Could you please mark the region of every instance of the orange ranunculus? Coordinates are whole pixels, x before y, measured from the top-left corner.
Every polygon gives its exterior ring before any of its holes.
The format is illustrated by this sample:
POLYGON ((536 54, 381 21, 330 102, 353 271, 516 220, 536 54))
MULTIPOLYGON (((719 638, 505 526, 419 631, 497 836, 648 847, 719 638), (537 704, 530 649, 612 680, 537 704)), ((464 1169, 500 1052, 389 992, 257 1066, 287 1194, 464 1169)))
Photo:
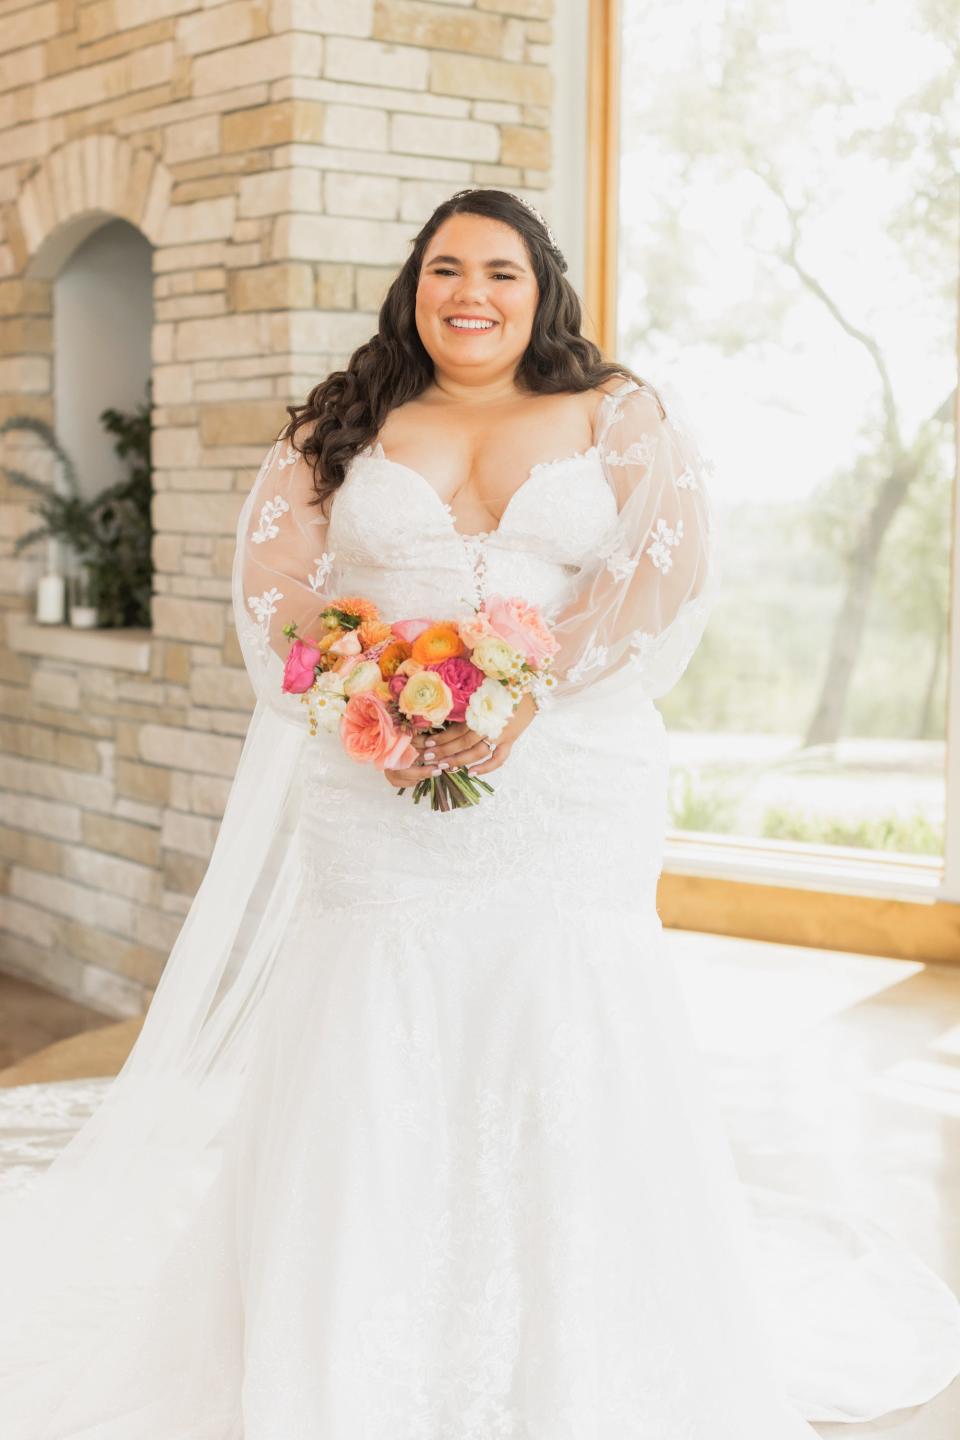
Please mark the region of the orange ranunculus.
POLYGON ((382 677, 387 679, 394 674, 398 666, 405 660, 410 657, 411 646, 404 641, 394 641, 386 646, 377 657, 382 677))
POLYGON ((438 663, 450 658, 462 656, 465 651, 456 626, 450 623, 439 622, 427 628, 413 641, 411 653, 412 658, 425 664, 438 663))
POLYGON ((368 649, 389 639, 392 635, 391 626, 379 620, 363 620, 356 632, 364 649, 368 649))

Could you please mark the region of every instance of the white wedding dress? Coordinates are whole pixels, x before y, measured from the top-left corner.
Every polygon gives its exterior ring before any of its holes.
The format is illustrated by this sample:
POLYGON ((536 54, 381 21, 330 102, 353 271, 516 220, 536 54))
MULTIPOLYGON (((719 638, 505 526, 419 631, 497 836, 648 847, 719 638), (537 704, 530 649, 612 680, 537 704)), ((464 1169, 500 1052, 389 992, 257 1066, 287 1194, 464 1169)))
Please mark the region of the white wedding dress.
MULTIPOLYGON (((398 794, 375 769, 346 760, 334 734, 308 737, 297 699, 279 696, 279 659, 263 638, 290 580, 253 594, 243 571, 237 617, 260 699, 217 854, 121 1079, 27 1088, 2 1095, 8 1194, 0 1205, 0 1434, 7 1440, 811 1440, 810 1420, 860 1420, 929 1399, 960 1371, 960 1304, 921 1262, 866 1220, 856 1225, 741 1188, 662 940, 655 899, 666 820, 667 741, 647 660, 664 667, 667 647, 630 641, 637 659, 556 700, 525 730, 480 806, 441 814, 398 794)), ((521 594, 558 617, 618 517, 609 468, 625 455, 602 438, 592 448, 535 466, 492 534, 466 538, 425 478, 372 445, 353 459, 319 544, 306 544, 312 591, 368 596, 390 617, 460 615, 484 593, 521 594)), ((297 510, 279 468, 295 456, 277 443, 240 522, 264 556, 297 510)), ((681 669, 697 639, 689 630, 672 660, 681 669)), ((632 568, 617 551, 609 574, 632 568)))

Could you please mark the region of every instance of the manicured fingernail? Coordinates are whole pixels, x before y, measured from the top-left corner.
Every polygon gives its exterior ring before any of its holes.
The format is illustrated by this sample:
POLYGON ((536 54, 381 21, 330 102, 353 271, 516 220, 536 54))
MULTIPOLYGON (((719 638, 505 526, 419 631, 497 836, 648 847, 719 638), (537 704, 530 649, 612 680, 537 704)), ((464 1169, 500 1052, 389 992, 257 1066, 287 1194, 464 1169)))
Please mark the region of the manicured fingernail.
POLYGON ((424 751, 424 758, 428 761, 433 761, 435 758, 435 752, 429 749, 424 751))
POLYGON ((438 768, 433 769, 432 774, 434 776, 438 776, 443 773, 441 767, 436 767, 438 768))
POLYGON ((445 769, 449 768, 449 762, 442 761, 438 763, 440 769, 445 769))

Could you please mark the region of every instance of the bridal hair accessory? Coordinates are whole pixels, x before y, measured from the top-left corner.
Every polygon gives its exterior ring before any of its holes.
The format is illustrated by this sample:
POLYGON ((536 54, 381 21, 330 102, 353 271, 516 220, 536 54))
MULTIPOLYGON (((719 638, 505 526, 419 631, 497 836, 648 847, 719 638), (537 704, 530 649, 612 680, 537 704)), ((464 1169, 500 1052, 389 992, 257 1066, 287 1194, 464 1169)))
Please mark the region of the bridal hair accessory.
MULTIPOLYGON (((549 246, 552 250, 562 272, 566 272, 568 268, 565 258, 556 237, 543 214, 528 200, 514 192, 508 191, 503 191, 523 206, 538 222, 542 227, 546 235, 549 246)), ((471 187, 458 192, 452 198, 457 199, 474 194, 478 190, 484 187, 471 187)))
MULTIPOLYGON (((300 638, 294 621, 282 630, 291 643, 281 681, 282 692, 299 695, 308 712, 310 735, 337 730, 348 758, 384 769, 402 769, 415 763, 419 755, 410 737, 417 733, 434 733, 463 720, 485 742, 492 757, 496 741, 526 692, 540 705, 557 683, 549 667, 558 648, 538 608, 517 597, 490 596, 470 617, 449 622, 421 618, 385 623, 373 601, 356 596, 332 599, 318 616, 319 637, 300 638)), ((412 790, 415 804, 428 793, 435 811, 475 804, 493 788, 462 766, 418 781, 412 790)))
POLYGON ((540 223, 546 233, 550 247, 553 251, 560 267, 564 273, 567 269, 567 263, 557 240, 553 232, 542 213, 529 201, 513 192, 507 192, 527 209, 540 223))

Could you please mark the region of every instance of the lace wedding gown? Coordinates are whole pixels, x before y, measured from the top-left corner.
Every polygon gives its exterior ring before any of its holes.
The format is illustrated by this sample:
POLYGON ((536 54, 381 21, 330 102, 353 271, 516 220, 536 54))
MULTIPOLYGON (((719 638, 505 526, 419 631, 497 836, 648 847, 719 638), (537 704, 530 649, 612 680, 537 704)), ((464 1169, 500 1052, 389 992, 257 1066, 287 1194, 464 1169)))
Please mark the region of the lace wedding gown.
MULTIPOLYGON (((604 401, 593 447, 534 466, 494 532, 468 538, 424 477, 372 445, 353 458, 327 524, 296 495, 307 468, 290 445, 272 447, 240 522, 238 626, 260 699, 211 867, 120 1079, 4 1095, 12 1161, 0 1214, 0 1432, 6 1440, 809 1440, 813 1419, 863 1419, 930 1398, 960 1372, 960 1305, 938 1278, 875 1226, 844 1224, 773 1196, 753 1210, 739 1182, 662 939, 655 901, 666 819, 667 738, 652 697, 672 684, 700 638, 709 588, 668 619, 633 609, 626 633, 593 625, 566 654, 564 692, 524 732, 478 807, 436 814, 344 756, 334 735, 308 736, 297 698, 280 695, 275 626, 322 595, 366 595, 389 617, 461 615, 487 593, 522 594, 559 622, 570 607, 620 615, 640 560, 650 556, 647 590, 668 575, 693 522, 645 526, 642 546, 631 541, 616 481, 628 462, 649 478, 653 448, 614 431, 625 401, 604 401)), ((670 476, 686 502, 705 473, 688 446, 670 476)))

